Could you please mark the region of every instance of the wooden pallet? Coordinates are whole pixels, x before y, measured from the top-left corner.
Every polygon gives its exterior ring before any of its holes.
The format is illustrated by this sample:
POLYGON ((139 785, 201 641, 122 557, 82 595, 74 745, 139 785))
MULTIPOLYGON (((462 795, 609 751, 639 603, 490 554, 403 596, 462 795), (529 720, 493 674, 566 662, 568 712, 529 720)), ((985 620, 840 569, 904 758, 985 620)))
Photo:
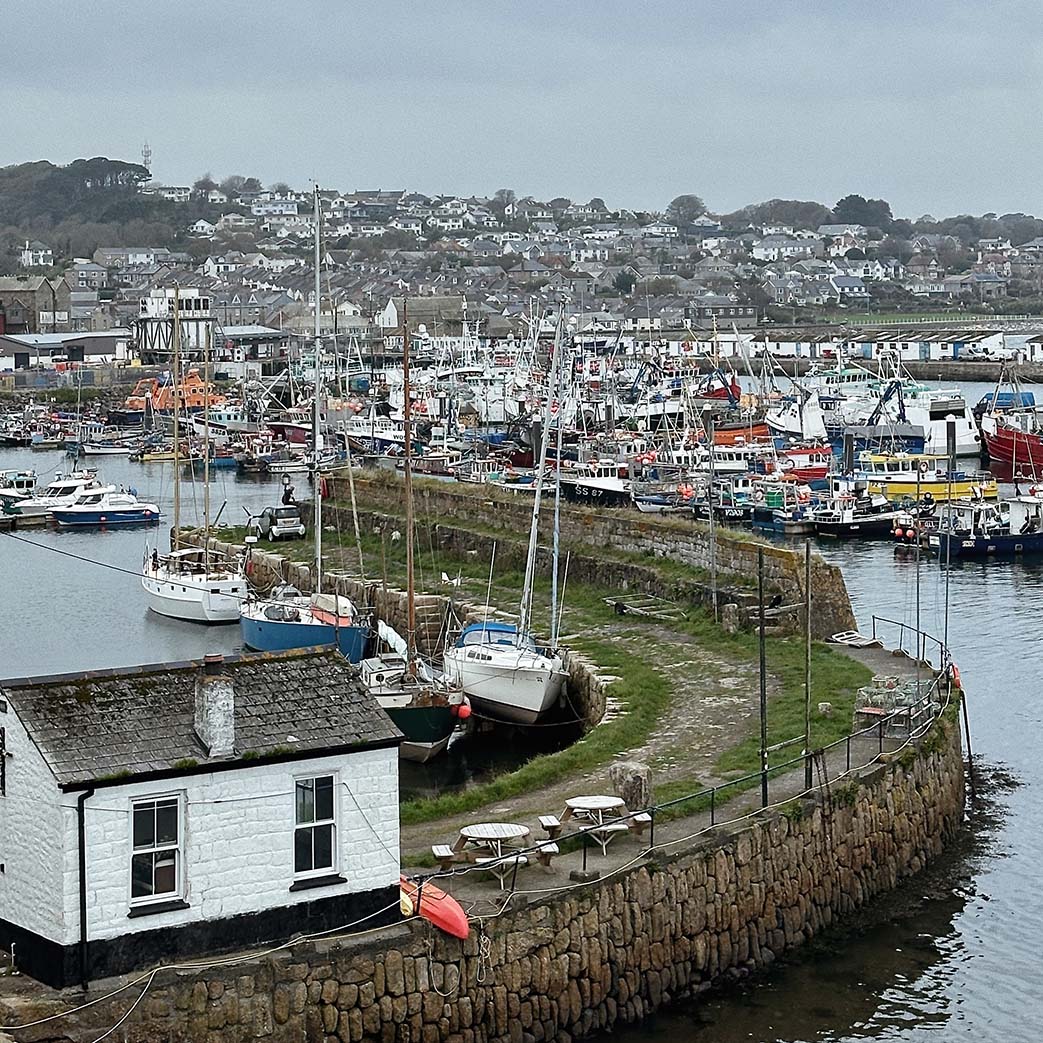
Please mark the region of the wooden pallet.
POLYGON ((650 594, 636 593, 635 594, 619 595, 601 599, 619 615, 631 614, 664 621, 680 621, 688 618, 686 613, 674 602, 650 594))

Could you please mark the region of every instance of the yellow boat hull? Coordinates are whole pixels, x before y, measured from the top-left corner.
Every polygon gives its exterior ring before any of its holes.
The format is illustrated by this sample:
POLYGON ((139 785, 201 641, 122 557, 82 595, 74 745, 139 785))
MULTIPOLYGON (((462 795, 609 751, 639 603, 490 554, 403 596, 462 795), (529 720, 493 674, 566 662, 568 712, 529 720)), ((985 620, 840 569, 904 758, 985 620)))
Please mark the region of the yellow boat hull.
POLYGON ((977 480, 963 479, 950 481, 942 479, 922 479, 919 483, 912 481, 868 482, 870 492, 880 493, 893 502, 922 499, 929 493, 936 502, 942 503, 957 499, 978 498, 993 500, 998 499, 998 488, 995 479, 977 480))

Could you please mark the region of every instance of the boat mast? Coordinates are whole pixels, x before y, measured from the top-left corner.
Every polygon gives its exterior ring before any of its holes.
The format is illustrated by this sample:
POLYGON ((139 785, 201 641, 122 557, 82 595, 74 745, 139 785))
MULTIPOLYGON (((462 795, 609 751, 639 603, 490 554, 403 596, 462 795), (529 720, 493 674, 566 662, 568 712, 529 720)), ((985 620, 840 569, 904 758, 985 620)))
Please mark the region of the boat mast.
POLYGON ((404 397, 403 420, 404 464, 404 486, 406 510, 406 561, 407 583, 407 662, 406 671, 409 676, 415 676, 415 632, 416 628, 414 566, 414 519, 412 489, 412 471, 411 456, 412 448, 411 425, 410 354, 410 338, 408 323, 406 298, 403 296, 402 309, 403 351, 403 381, 404 397))
POLYGON ((175 285, 173 303, 172 360, 173 403, 174 469, 174 521, 172 543, 172 550, 178 550, 180 546, 180 381, 179 373, 180 363, 180 335, 179 288, 175 285))
POLYGON ((322 491, 320 475, 320 456, 322 448, 320 391, 321 387, 320 316, 320 251, 321 217, 319 190, 316 182, 314 189, 314 219, 315 223, 314 252, 315 281, 314 290, 314 367, 313 436, 313 469, 315 568, 314 593, 319 594, 322 589, 322 491))
MULTIPOLYGON (((529 631, 532 592, 533 588, 539 516, 545 475, 547 450, 549 440, 548 433, 557 383, 561 352, 562 315, 560 310, 555 333, 552 364, 547 389, 544 418, 537 470, 537 476, 526 563, 526 568, 519 610, 518 636, 524 635, 529 631)), ((558 423, 562 422, 563 403, 559 402, 558 423)))
POLYGON ((210 530, 210 437, 209 404, 210 356, 211 341, 210 336, 210 327, 208 323, 205 331, 204 346, 204 470, 204 568, 208 577, 210 570, 210 530))
MULTIPOLYGON (((555 473, 552 560, 551 623, 551 649, 557 649, 559 615, 558 606, 558 576, 560 533, 560 488, 562 457, 562 440, 563 418, 562 407, 559 403, 559 408, 556 435, 556 469, 555 473)), ((560 403, 563 398, 563 387, 556 391, 560 403)))

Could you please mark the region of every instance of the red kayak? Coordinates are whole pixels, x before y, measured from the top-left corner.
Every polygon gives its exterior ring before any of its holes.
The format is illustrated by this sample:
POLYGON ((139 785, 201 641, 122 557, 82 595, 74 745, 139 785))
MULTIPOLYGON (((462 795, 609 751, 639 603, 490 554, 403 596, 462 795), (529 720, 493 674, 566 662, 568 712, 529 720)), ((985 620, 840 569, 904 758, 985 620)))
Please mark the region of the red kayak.
POLYGON ((416 913, 446 933, 465 940, 469 935, 470 929, 468 917, 457 901, 445 892, 430 882, 425 882, 421 890, 417 884, 401 875, 400 886, 404 916, 416 913), (417 899, 418 889, 420 893, 418 910, 417 899))

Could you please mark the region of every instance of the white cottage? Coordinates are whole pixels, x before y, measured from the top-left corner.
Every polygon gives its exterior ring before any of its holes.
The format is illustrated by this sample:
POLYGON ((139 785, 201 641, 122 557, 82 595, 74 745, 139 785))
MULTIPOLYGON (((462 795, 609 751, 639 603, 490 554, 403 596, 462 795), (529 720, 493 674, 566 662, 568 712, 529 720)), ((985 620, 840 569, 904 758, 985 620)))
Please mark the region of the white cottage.
POLYGON ((398 731, 358 680, 357 670, 335 653, 291 652, 117 670, 0 682, 0 946, 11 949, 21 970, 57 988, 193 955, 333 929, 371 915, 368 926, 397 919, 399 889, 398 731))

